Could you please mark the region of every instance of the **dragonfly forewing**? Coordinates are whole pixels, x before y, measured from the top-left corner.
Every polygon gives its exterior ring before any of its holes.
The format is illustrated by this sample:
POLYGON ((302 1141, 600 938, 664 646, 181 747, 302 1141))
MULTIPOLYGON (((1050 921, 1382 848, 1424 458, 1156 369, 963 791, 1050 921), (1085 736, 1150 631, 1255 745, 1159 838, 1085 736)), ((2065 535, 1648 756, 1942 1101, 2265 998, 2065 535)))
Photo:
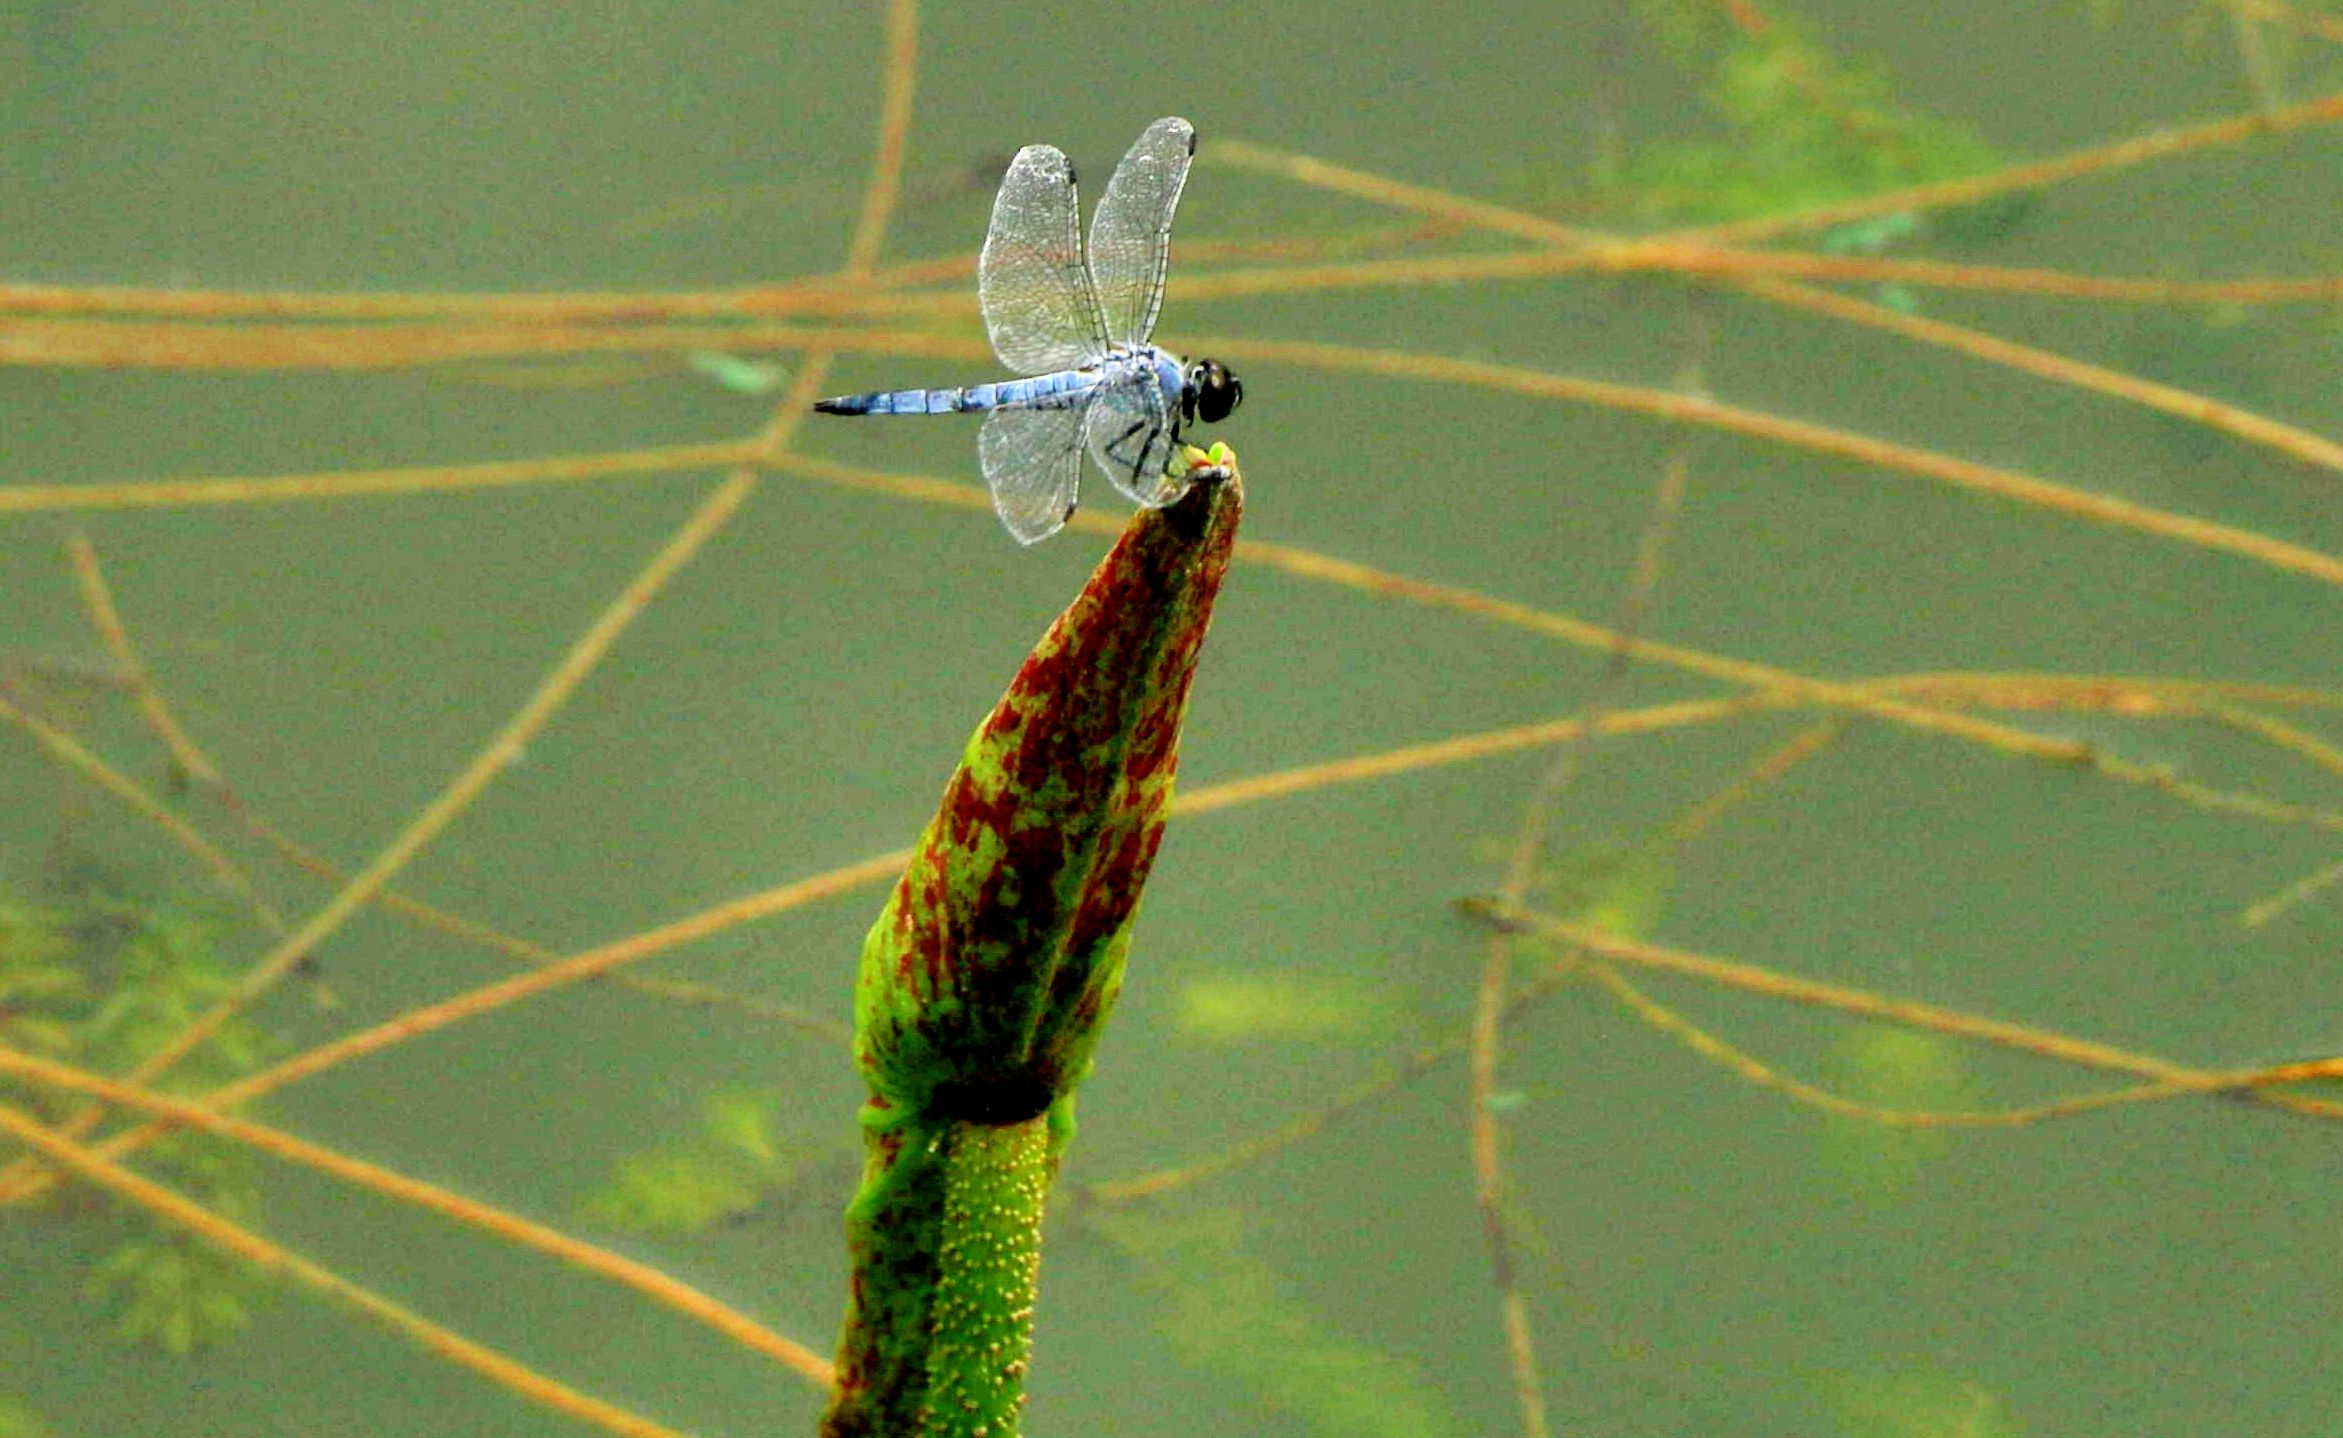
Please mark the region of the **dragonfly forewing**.
POLYGON ((1003 364, 1023 375, 1074 368, 1101 358, 1106 344, 1103 321, 1083 257, 1077 188, 1071 163, 1055 146, 1033 145, 1019 150, 1001 184, 977 270, 980 303, 993 349, 1003 364))
POLYGON ((1161 305, 1168 261, 1170 228, 1194 153, 1194 131, 1187 120, 1170 116, 1155 122, 1139 137, 1111 177, 1093 219, 1088 248, 1089 267, 1109 339, 1134 346, 1149 340, 1161 305))

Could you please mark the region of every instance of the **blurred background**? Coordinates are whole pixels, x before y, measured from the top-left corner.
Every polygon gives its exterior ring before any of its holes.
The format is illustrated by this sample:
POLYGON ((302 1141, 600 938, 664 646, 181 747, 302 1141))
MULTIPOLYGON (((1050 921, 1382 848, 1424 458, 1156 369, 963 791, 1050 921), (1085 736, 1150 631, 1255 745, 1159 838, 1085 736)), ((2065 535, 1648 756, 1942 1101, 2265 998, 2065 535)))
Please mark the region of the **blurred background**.
MULTIPOLYGON (((936 299, 832 319, 854 335, 823 392, 991 379, 967 277, 1008 154, 1052 141, 1097 185, 1146 122, 1176 112, 1199 130, 1159 340, 1237 369, 1249 539, 1285 547, 1232 571, 1189 713, 1182 792, 1487 733, 1500 752, 1236 795, 1171 827, 1046 1251, 1030 1433, 1383 1435, 1524 1433, 1523 1372, 1533 1371, 1556 1433, 2331 1433, 2339 1346, 2333 1116, 2199 1094, 1993 1127, 1888 1127, 1878 1112, 2005 1113, 2134 1078, 1733 988, 1637 976, 1676 1029, 1583 971, 1509 1017, 1487 1109, 1502 1128, 1502 1218, 1536 1359, 1509 1359, 1475 1185, 1462 1043, 1490 940, 1456 901, 1499 888, 1533 807, 1545 838, 1524 902, 1632 940, 1999 1018, 2208 1071, 2335 1053, 2337 726, 2339 323, 2343 7, 2283 0, 1883 6, 1828 0, 1420 7, 1364 5, 931 7, 918 17, 914 110, 877 280, 936 299), (1749 240, 1900 334, 1669 261, 1491 276, 1471 259, 1536 252, 1442 199, 1394 205, 1295 176, 1294 155, 1594 232, 1691 234, 2105 149, 2103 160, 1951 205, 1903 204, 1749 240), (1221 1154, 1443 1045, 1450 1051, 1317 1133, 1141 1202, 1086 1191, 1221 1154), (1564 748, 1519 727, 1752 691, 1767 707, 1564 748), (2160 386, 2161 408, 1913 335, 1943 325, 2160 386), (1987 743, 1812 687, 1946 674, 1907 701, 2001 726, 1987 743), (1541 615, 1616 626, 1773 679, 1565 641, 1541 615), (1682 1023, 1846 1103, 1829 1113, 1683 1042, 1682 1023), (2025 477, 2132 506, 1980 494, 1945 477, 2025 477), (1322 559, 1441 588, 1329 582, 1322 559), (2306 280, 2280 295, 2189 281, 2306 280)), ((0 700, 0 1045, 125 1073, 273 949, 339 887, 285 861, 274 832, 345 875, 372 861, 476 756, 724 477, 721 461, 543 482, 352 495, 348 474, 707 446, 758 434, 806 362, 802 348, 717 333, 493 353, 328 364, 236 336, 331 319, 260 294, 710 292, 827 276, 844 263, 879 145, 887 17, 878 5, 0 5, 0 700), (312 498, 81 500, 52 486, 319 475, 312 498), (220 774, 189 774, 140 716, 138 693, 160 693, 220 774), (102 572, 152 691, 92 627, 89 575, 102 572)), ((1023 551, 987 512, 774 467, 490 785, 390 881, 395 891, 553 954, 573 954, 909 844, 975 723, 1110 541, 1088 528, 1023 551)), ((573 984, 271 1091, 252 1116, 655 1264, 826 1355, 839 1317, 858 1087, 838 1028, 880 884, 866 881, 626 967, 693 990, 573 984)), ((130 1205, 70 1186, 0 1208, 0 1435, 548 1433, 581 1429, 290 1283, 257 1279, 130 1205)), ((811 1432, 817 1388, 642 1297, 476 1230, 221 1141, 179 1137, 126 1161, 244 1225, 512 1357, 685 1432, 811 1432)), ((370 905, 158 1087, 195 1093, 513 973, 510 954, 370 905)), ((786 451, 863 472, 976 482, 973 422, 805 423, 786 451)), ((73 1105, 15 1077, 7 1102, 55 1118, 73 1105)), ((1513 977, 1540 982, 1569 952, 1524 943, 1513 977)), ((417 307, 393 326, 527 324, 417 307)))

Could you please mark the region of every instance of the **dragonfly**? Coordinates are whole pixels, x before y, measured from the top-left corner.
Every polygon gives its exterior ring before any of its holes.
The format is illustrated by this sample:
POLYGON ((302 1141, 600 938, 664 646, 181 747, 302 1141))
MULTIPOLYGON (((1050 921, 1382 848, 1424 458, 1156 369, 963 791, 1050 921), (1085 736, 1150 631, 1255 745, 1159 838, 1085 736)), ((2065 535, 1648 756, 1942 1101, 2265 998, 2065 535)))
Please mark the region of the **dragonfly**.
POLYGON ((1056 146, 1030 144, 1016 153, 999 188, 978 266, 978 295, 992 349, 1003 365, 1027 377, 959 387, 883 391, 819 400, 816 411, 844 415, 985 413, 977 448, 996 512, 1020 544, 1035 544, 1062 529, 1076 507, 1084 451, 1118 490, 1142 507, 1166 507, 1187 492, 1189 480, 1169 471, 1188 425, 1224 421, 1242 400, 1242 384, 1216 359, 1183 361, 1150 343, 1165 288, 1171 223, 1192 161, 1196 137, 1188 120, 1166 116, 1146 128, 1110 177, 1083 243, 1075 167, 1056 146))

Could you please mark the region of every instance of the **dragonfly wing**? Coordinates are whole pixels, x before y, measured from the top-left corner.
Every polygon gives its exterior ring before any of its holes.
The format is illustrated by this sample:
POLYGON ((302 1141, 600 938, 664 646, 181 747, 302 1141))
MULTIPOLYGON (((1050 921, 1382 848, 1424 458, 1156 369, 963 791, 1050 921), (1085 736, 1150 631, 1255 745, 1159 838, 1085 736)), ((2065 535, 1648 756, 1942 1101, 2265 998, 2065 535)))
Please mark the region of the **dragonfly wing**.
POLYGON ((1152 332, 1161 303, 1168 259, 1170 227, 1194 153, 1194 131, 1185 118, 1169 117, 1154 122, 1138 139, 1110 178, 1093 220, 1088 251, 1090 269, 1110 340, 1133 345, 1145 343, 1152 332))
POLYGON ((1061 151, 1045 144, 1020 149, 1001 182, 977 271, 980 302, 993 349, 1004 365, 1024 375, 1081 367, 1104 356, 1106 339, 1098 304, 1083 257, 1077 187, 1072 165, 1061 151))
POLYGON ((1085 413, 1091 405, 1048 409, 998 408, 988 414, 979 436, 980 461, 999 517, 1019 543, 1031 545, 1059 531, 1072 513, 1077 497, 1085 413))
POLYGON ((1172 405, 1152 369, 1134 370, 1123 378, 1101 387, 1092 398, 1084 423, 1086 443, 1095 462, 1117 489, 1142 507, 1161 507, 1175 501, 1186 489, 1184 482, 1166 475, 1174 443, 1172 405))

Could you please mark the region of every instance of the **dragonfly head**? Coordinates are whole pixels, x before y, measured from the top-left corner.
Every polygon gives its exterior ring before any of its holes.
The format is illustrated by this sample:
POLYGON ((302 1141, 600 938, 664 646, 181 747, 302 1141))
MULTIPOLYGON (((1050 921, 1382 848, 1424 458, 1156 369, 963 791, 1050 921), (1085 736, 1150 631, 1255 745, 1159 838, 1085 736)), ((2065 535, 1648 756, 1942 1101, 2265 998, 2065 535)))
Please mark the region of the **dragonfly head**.
POLYGON ((1216 360, 1199 359, 1190 363, 1185 374, 1183 405, 1195 419, 1207 424, 1217 423, 1227 418, 1241 403, 1243 386, 1228 369, 1216 360))

